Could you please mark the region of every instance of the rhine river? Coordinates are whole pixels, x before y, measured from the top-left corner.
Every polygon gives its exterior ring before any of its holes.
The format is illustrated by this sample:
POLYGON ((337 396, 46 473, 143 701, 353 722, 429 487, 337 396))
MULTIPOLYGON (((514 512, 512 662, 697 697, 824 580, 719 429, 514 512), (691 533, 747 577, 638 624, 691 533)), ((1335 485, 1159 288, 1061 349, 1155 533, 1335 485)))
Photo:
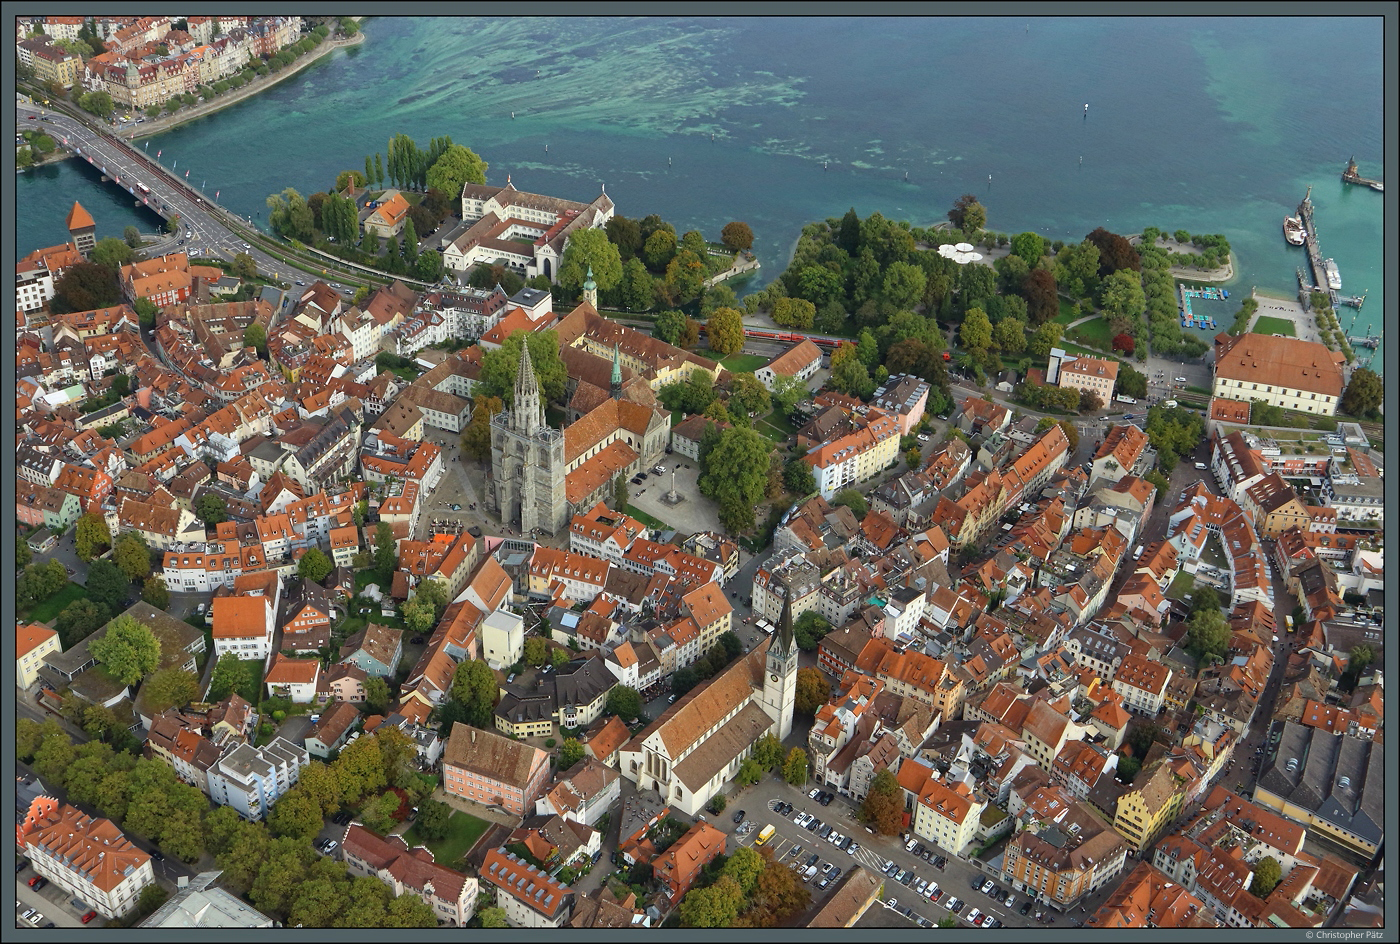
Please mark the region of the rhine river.
MULTIPOLYGON (((1370 293, 1351 333, 1381 328, 1384 195, 1339 182, 1347 158, 1354 153, 1365 176, 1382 177, 1382 39, 1380 18, 611 19, 379 18, 364 20, 367 43, 334 54, 263 94, 149 141, 228 207, 256 219, 268 195, 289 186, 309 196, 404 132, 420 143, 445 133, 489 162, 488 182, 587 202, 605 186, 623 216, 654 214, 712 237, 733 218, 752 224, 763 275, 735 289, 749 292, 780 274, 805 223, 856 210, 925 225, 941 220, 960 193, 973 193, 988 207, 988 227, 1010 233, 1033 229, 1053 239, 1077 240, 1099 225, 1127 235, 1147 226, 1227 234, 1238 260, 1231 296, 1258 288, 1291 297, 1304 253, 1285 244, 1280 226, 1311 184, 1324 253, 1337 259, 1345 295, 1370 293)), ((154 222, 78 161, 18 177, 18 253, 67 239, 61 221, 75 198, 92 211, 102 236, 154 222)), ((1344 329, 1352 329, 1351 308, 1338 312, 1344 329)))

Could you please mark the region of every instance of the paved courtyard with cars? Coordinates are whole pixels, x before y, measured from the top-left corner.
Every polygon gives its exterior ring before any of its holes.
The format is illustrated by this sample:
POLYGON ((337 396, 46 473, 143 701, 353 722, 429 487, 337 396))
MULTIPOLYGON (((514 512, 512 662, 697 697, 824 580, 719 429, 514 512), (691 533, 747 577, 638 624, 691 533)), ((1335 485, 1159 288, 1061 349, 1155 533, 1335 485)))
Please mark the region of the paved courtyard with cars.
POLYGON ((793 866, 800 865, 813 899, 809 916, 822 906, 842 876, 857 864, 885 877, 879 907, 872 907, 858 924, 871 927, 931 926, 951 914, 964 926, 973 908, 1006 927, 1031 927, 1070 923, 1055 911, 1021 910, 1027 904, 1025 896, 1012 890, 975 863, 952 856, 923 840, 880 836, 858 821, 858 806, 847 798, 831 793, 825 803, 810 794, 826 790, 813 784, 799 789, 770 776, 757 784, 729 795, 726 814, 710 819, 731 835, 730 849, 753 844, 769 823, 776 828, 767 845, 777 860, 793 866), (998 899, 979 889, 989 880, 998 899), (738 811, 746 813, 738 824, 732 819, 738 811), (1008 894, 1014 896, 1009 907, 1004 901, 1008 894), (752 828, 739 833, 744 822, 752 828))

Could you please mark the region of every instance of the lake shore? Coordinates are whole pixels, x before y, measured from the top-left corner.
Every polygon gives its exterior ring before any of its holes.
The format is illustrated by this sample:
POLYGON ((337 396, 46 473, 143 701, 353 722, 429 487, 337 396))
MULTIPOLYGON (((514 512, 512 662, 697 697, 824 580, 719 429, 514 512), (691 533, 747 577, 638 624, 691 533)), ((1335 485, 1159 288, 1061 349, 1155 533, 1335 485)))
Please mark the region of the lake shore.
POLYGON ((349 39, 328 39, 311 52, 280 71, 256 78, 243 88, 227 92, 208 102, 202 102, 189 109, 154 119, 147 119, 143 124, 118 132, 119 136, 134 141, 162 134, 189 122, 209 115, 254 96, 296 74, 338 49, 357 46, 365 41, 366 34, 361 31, 349 39))

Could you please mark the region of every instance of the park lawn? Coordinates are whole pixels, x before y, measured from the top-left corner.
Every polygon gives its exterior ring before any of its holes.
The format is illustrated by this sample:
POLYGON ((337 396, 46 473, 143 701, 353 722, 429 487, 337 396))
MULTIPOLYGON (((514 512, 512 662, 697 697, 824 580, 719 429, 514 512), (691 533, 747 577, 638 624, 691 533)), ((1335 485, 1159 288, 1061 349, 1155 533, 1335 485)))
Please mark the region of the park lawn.
POLYGON ((1293 321, 1272 316, 1260 316, 1255 323, 1251 333, 1270 335, 1281 334, 1287 337, 1296 337, 1293 321))
POLYGON ((65 586, 52 596, 34 605, 26 617, 32 622, 48 623, 55 619, 59 613, 71 603, 86 596, 86 591, 84 587, 70 581, 65 586))
POLYGON ((630 504, 626 506, 626 513, 641 522, 649 528, 664 530, 673 530, 670 525, 650 515, 630 504))
POLYGON ((404 840, 410 848, 420 845, 426 846, 433 854, 436 862, 449 868, 457 868, 467 853, 489 827, 488 822, 461 811, 454 811, 448 822, 448 835, 440 840, 427 840, 417 834, 416 827, 412 827, 403 834, 404 840))
POLYGON ((769 359, 758 355, 750 355, 740 353, 720 361, 721 365, 732 373, 752 372, 767 363, 769 359))
POLYGON ((1053 320, 1053 321, 1062 325, 1066 325, 1080 317, 1084 317, 1082 312, 1078 315, 1074 314, 1072 308, 1073 303, 1062 297, 1058 299, 1059 313, 1053 320))
POLYGON ((783 431, 765 419, 759 419, 754 422, 754 429, 765 437, 770 439, 776 444, 780 444, 788 438, 788 434, 783 431))
POLYGON ((1095 343, 1101 346, 1104 351, 1108 351, 1111 347, 1112 337, 1108 323, 1104 318, 1099 317, 1079 325, 1071 330, 1081 333, 1090 343, 1095 343))

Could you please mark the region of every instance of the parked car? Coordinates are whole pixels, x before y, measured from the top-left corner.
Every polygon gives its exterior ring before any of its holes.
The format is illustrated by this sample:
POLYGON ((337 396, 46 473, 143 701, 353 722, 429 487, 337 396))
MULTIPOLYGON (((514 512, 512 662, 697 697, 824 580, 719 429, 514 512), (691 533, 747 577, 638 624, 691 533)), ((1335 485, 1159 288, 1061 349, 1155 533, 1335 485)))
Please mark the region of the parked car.
POLYGON ((739 810, 734 814, 733 818, 733 822, 736 824, 740 823, 744 818, 747 812, 743 810, 739 810))
POLYGON ((973 908, 967 915, 967 920, 974 926, 979 926, 983 914, 977 908, 973 908))
POLYGON ((15 871, 18 873, 24 870, 29 864, 29 860, 24 857, 17 858, 15 871))
POLYGON ((35 891, 40 891, 49 884, 47 879, 40 876, 37 876, 28 883, 35 891))
POLYGON ((83 924, 87 924, 97 917, 97 912, 94 910, 90 910, 82 916, 81 920, 83 924))

